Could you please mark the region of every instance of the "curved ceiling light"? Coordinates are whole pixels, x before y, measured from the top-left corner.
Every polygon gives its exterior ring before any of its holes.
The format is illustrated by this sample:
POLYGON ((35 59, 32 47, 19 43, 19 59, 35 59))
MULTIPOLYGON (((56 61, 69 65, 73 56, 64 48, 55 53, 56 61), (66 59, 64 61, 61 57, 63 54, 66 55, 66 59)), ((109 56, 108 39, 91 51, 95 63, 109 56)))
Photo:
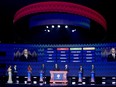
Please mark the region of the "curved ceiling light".
POLYGON ((66 13, 75 14, 79 15, 84 16, 92 20, 93 20, 101 25, 104 29, 105 30, 107 30, 107 26, 106 21, 103 16, 94 10, 82 5, 72 3, 68 2, 51 1, 50 1, 46 2, 40 2, 32 4, 29 5, 24 7, 17 11, 14 17, 13 23, 14 21, 14 23, 23 17, 28 15, 37 13, 50 12, 61 12, 66 13))
POLYGON ((57 24, 63 25, 67 25, 78 26, 82 27, 86 29, 90 29, 90 19, 87 18, 79 15, 68 14, 62 13, 47 13, 45 14, 41 14, 35 15, 29 18, 29 28, 31 29, 33 27, 45 25, 53 25, 51 24, 59 25, 57 24))

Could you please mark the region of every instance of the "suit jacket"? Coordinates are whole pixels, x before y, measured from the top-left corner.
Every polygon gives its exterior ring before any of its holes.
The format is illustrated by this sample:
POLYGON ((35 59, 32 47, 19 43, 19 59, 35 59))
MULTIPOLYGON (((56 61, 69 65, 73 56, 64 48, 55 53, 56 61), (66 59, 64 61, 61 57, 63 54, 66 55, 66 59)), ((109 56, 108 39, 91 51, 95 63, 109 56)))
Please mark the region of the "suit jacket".
POLYGON ((55 71, 59 71, 61 69, 58 67, 56 68, 55 66, 53 70, 55 71))
POLYGON ((45 67, 41 67, 40 69, 43 73, 43 77, 44 76, 46 71, 45 67))
POLYGON ((66 68, 63 70, 68 71, 69 71, 69 68, 66 68))
POLYGON ((109 54, 107 60, 109 62, 116 62, 116 55, 115 53, 115 58, 111 55, 113 54, 109 54))
POLYGON ((24 62, 29 62, 33 61, 33 59, 31 55, 28 55, 27 59, 24 55, 21 55, 20 59, 18 60, 24 62))

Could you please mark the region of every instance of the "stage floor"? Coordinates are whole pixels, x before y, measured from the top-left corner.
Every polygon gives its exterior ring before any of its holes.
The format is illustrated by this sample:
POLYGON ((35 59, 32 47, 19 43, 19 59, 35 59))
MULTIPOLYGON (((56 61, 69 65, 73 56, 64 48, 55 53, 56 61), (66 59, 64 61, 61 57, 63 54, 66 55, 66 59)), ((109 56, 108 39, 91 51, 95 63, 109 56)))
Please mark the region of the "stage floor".
POLYGON ((43 86, 44 87, 52 86, 59 87, 57 86, 62 87, 70 87, 74 86, 83 87, 112 87, 116 86, 116 85, 108 85, 110 84, 103 85, 99 84, 95 85, 87 85, 89 84, 83 85, 76 85, 78 84, 72 85, 67 84, 69 85, 63 85, 59 84, 58 86, 58 84, 56 85, 44 84, 46 85, 34 84, 6 84, 1 87, 39 87, 43 86))
POLYGON ((83 80, 81 84, 78 83, 78 77, 73 76, 66 78, 68 79, 68 83, 66 85, 58 84, 53 84, 51 85, 50 82, 50 76, 48 76, 44 77, 44 85, 42 81, 41 83, 39 77, 34 76, 33 78, 32 76, 32 79, 31 84, 27 83, 27 77, 21 76, 23 77, 19 76, 18 77, 15 84, 14 81, 12 84, 8 84, 7 81, 8 77, 0 77, 0 87, 32 87, 45 86, 43 87, 48 86, 65 86, 65 87, 70 86, 76 86, 80 87, 78 86, 83 87, 96 87, 96 86, 100 87, 107 86, 112 87, 116 86, 116 77, 115 76, 113 77, 104 77, 106 76, 102 77, 95 77, 95 82, 93 86, 90 82, 90 77, 83 77, 83 80))

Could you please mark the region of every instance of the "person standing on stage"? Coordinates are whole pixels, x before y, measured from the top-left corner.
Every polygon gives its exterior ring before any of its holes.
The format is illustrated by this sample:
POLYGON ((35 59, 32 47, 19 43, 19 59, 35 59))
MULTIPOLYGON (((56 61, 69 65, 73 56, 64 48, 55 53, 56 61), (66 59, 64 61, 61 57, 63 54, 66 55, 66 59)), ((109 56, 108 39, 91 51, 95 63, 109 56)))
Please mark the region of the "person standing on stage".
POLYGON ((54 70, 57 71, 59 71, 60 70, 58 66, 58 64, 55 64, 54 70))
POLYGON ((16 83, 17 71, 17 65, 14 65, 13 74, 14 79, 14 83, 16 83))
POLYGON ((7 70, 8 74, 8 79, 7 83, 13 83, 12 78, 12 69, 11 65, 10 65, 7 70))
POLYGON ((65 66, 65 71, 67 71, 68 73, 69 69, 67 63, 65 66))
POLYGON ((31 66, 29 64, 27 69, 28 71, 28 77, 27 81, 30 82, 31 82, 32 70, 31 66))

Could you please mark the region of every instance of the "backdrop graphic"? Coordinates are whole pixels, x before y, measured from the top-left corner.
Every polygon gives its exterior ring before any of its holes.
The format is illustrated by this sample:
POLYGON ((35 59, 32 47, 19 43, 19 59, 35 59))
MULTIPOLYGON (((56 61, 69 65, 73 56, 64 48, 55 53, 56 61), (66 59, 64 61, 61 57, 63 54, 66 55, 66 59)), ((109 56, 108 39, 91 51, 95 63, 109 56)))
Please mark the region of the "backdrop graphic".
POLYGON ((83 67, 84 72, 84 76, 90 76, 91 70, 91 65, 94 63, 96 76, 116 76, 116 67, 113 67, 116 65, 115 61, 113 62, 108 62, 107 59, 108 54, 110 54, 110 50, 113 46, 114 48, 116 47, 116 43, 106 43, 102 44, 67 44, 49 45, 51 44, 46 45, 42 44, 0 44, 0 75, 6 75, 7 69, 9 65, 14 66, 15 64, 17 65, 18 75, 21 76, 26 76, 27 74, 27 68, 29 64, 33 68, 32 72, 32 76, 39 76, 39 73, 43 63, 45 66, 45 74, 46 76, 50 76, 50 75, 49 71, 54 69, 54 65, 57 63, 60 70, 64 70, 65 68, 65 64, 67 64, 69 69, 69 71, 68 75, 71 76, 78 76, 78 70, 80 65, 84 66, 83 67), (25 48, 28 49, 30 54, 34 57, 36 56, 37 60, 38 61, 29 61, 23 62, 19 60, 15 60, 15 57, 18 57, 23 54, 22 53, 25 48))

